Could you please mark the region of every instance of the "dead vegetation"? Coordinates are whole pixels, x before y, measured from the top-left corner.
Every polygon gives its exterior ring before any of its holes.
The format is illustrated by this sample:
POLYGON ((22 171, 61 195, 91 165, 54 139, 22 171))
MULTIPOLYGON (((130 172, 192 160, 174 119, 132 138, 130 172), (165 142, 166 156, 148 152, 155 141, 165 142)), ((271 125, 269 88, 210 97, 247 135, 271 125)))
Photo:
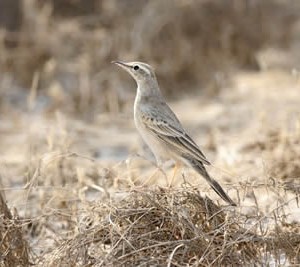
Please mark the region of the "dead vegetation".
POLYGON ((103 203, 85 203, 77 214, 78 218, 73 230, 76 234, 60 243, 54 250, 44 256, 39 264, 49 266, 62 266, 66 265, 79 266, 139 266, 146 264, 153 266, 215 266, 226 265, 239 266, 247 264, 263 264, 267 262, 288 263, 299 263, 300 233, 294 225, 284 225, 280 221, 273 227, 265 225, 269 215, 263 216, 256 221, 251 223, 248 217, 235 211, 215 205, 209 198, 202 198, 197 190, 186 188, 171 190, 163 188, 153 190, 141 191, 133 191, 127 194, 121 200, 103 203), (280 259, 284 254, 285 260, 280 259), (244 228, 248 225, 248 229, 244 228))
POLYGON ((0 252, 0 266, 6 267, 11 266, 28 266, 30 262, 30 257, 29 255, 30 251, 30 247, 24 236, 23 229, 22 229, 24 225, 19 217, 17 213, 13 215, 11 211, 7 205, 4 197, 2 192, 0 192, 0 252))
POLYGON ((213 96, 222 88, 229 74, 236 69, 259 69, 255 54, 261 49, 275 43, 277 47, 284 48, 288 47, 293 38, 294 24, 299 15, 297 2, 293 1, 282 2, 273 0, 238 1, 217 0, 211 1, 131 1, 127 3, 119 0, 107 1, 88 1, 55 1, 23 1, 23 20, 19 34, 15 31, 2 34, 2 39, 16 42, 15 46, 2 46, 0 57, 0 71, 11 75, 12 82, 6 86, 15 87, 30 88, 34 80, 39 94, 45 99, 45 106, 51 112, 58 108, 70 113, 83 114, 85 118, 99 112, 124 110, 131 92, 122 89, 129 87, 129 80, 123 75, 122 81, 115 79, 109 62, 116 59, 131 60, 145 60, 158 68, 159 79, 165 93, 179 96, 189 91, 207 92, 213 96))
MULTIPOLYGON (((101 1, 25 0, 17 13, 22 12, 22 20, 0 32, 0 116, 0 172, 3 184, 0 193, 0 266, 217 266, 296 265, 300 263, 300 230, 298 206, 300 169, 299 128, 288 129, 288 120, 299 121, 299 112, 286 110, 298 99, 299 78, 269 73, 261 85, 255 76, 234 86, 226 82, 228 74, 234 75, 236 69, 258 70, 257 53, 266 47, 287 48, 298 38, 299 4, 295 1, 268 0, 264 1, 189 1, 105 0, 101 1), (144 60, 156 66, 164 93, 182 96, 189 89, 193 97, 198 95, 198 89, 209 93, 213 100, 195 99, 194 105, 181 99, 183 115, 194 128, 195 136, 201 127, 201 140, 210 138, 213 149, 205 148, 220 156, 219 164, 226 168, 235 164, 234 175, 228 171, 225 185, 231 195, 239 204, 238 208, 225 207, 210 198, 215 196, 205 190, 194 174, 182 174, 171 186, 168 181, 170 174, 155 171, 155 166, 145 159, 130 118, 133 90, 123 90, 133 86, 126 77, 112 68, 109 63, 113 59, 144 60), (275 130, 265 123, 260 129, 257 125, 262 112, 268 113, 268 109, 290 116, 275 130), (262 158, 265 166, 261 169, 257 163, 262 158), (197 114, 193 121, 188 114, 197 114), (277 197, 268 199, 270 192, 277 197), (239 136, 234 140, 233 132, 239 136), (276 88, 272 92, 268 86, 276 88)), ((295 66, 287 63, 288 71, 298 71, 295 66)))
MULTIPOLYGON (((2 266, 25 266, 30 262, 38 266, 140 266, 149 264, 153 266, 210 266, 231 265, 235 266, 272 263, 276 265, 285 264, 299 264, 300 234, 299 221, 290 221, 288 203, 298 201, 296 196, 278 204, 272 210, 265 212, 260 209, 262 203, 254 202, 251 207, 244 206, 241 202, 237 208, 220 206, 204 195, 203 190, 186 183, 179 187, 155 187, 132 180, 125 171, 127 163, 118 163, 104 169, 101 163, 66 151, 63 144, 67 141, 54 139, 51 150, 39 158, 40 151, 35 152, 28 166, 28 181, 23 191, 26 196, 26 207, 19 208, 23 214, 13 218, 6 206, 2 205, 3 216, 1 225, 2 241, 2 248, 5 247, 6 254, 2 256, 2 266), (245 211, 245 207, 253 211, 245 211), (18 240, 17 248, 14 240, 18 240)), ((278 184, 268 186, 262 183, 254 188, 251 184, 244 186, 234 185, 240 197, 247 190, 257 191, 259 187, 272 187, 279 195, 285 189, 278 184)), ((266 143, 260 142, 261 146, 270 146, 270 140, 266 139, 266 143)), ((256 146, 248 149, 255 150, 256 146)))
MULTIPOLYGON (((270 157, 272 153, 272 160, 269 167, 270 171, 270 175, 276 179, 289 180, 293 179, 295 181, 299 183, 300 181, 300 164, 299 160, 300 154, 300 133, 298 128, 296 131, 290 133, 282 131, 278 131, 273 133, 270 133, 265 143, 266 145, 266 150, 270 157)), ((299 192, 299 185, 298 187, 298 194, 299 192)))
POLYGON ((281 129, 269 131, 265 135, 260 137, 260 140, 257 140, 253 143, 248 144, 243 148, 246 150, 257 150, 263 153, 264 157, 266 161, 266 169, 270 178, 275 182, 280 183, 285 189, 294 191, 298 196, 300 192, 300 164, 299 160, 300 154, 300 137, 299 133, 298 124, 296 129, 289 131, 285 131, 281 129))

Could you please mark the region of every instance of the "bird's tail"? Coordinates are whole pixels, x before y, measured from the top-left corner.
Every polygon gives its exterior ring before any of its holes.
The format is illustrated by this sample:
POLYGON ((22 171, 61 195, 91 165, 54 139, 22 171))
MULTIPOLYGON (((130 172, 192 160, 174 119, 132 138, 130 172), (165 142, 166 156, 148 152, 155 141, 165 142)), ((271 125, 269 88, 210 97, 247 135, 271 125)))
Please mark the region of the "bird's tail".
POLYGON ((203 176, 212 188, 222 199, 230 204, 230 205, 235 206, 236 206, 235 202, 231 199, 223 189, 220 184, 209 175, 206 170, 205 167, 202 162, 199 161, 194 159, 186 158, 190 164, 197 172, 203 176))

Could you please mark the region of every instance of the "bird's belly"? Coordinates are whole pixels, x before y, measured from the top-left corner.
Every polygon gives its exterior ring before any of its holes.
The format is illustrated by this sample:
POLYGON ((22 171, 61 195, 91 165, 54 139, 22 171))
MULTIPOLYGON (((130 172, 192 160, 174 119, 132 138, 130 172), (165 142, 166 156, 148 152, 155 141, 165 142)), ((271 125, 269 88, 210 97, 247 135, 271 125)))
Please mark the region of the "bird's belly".
POLYGON ((162 142, 153 134, 147 130, 143 124, 136 120, 135 121, 136 127, 138 130, 142 138, 154 155, 158 164, 161 164, 162 162, 167 160, 171 158, 169 151, 164 143, 162 142))

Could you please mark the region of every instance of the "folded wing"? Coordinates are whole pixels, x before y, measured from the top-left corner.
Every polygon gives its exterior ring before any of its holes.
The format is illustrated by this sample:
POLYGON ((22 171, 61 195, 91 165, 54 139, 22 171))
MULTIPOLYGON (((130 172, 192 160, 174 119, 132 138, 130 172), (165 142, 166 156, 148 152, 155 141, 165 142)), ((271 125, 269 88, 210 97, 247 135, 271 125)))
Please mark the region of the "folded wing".
POLYGON ((179 123, 177 127, 172 125, 165 120, 161 119, 152 120, 144 115, 143 117, 145 126, 156 136, 163 142, 167 144, 183 154, 183 155, 187 155, 193 157, 203 163, 203 164, 210 165, 210 162, 206 158, 204 154, 203 154, 198 146, 183 129, 179 123))

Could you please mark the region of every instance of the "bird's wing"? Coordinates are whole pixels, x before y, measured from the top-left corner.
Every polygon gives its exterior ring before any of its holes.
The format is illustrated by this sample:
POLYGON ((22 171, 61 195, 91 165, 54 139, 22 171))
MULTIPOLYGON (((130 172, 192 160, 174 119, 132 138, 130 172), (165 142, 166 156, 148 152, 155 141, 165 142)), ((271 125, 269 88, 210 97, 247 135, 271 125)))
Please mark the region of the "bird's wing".
POLYGON ((203 163, 203 164, 210 165, 210 162, 206 158, 204 154, 203 154, 198 146, 184 130, 174 113, 175 119, 166 117, 165 119, 162 115, 155 114, 155 118, 150 115, 146 116, 145 112, 142 117, 145 126, 154 134, 165 143, 166 143, 177 150, 182 152, 184 154, 194 157, 203 163))

